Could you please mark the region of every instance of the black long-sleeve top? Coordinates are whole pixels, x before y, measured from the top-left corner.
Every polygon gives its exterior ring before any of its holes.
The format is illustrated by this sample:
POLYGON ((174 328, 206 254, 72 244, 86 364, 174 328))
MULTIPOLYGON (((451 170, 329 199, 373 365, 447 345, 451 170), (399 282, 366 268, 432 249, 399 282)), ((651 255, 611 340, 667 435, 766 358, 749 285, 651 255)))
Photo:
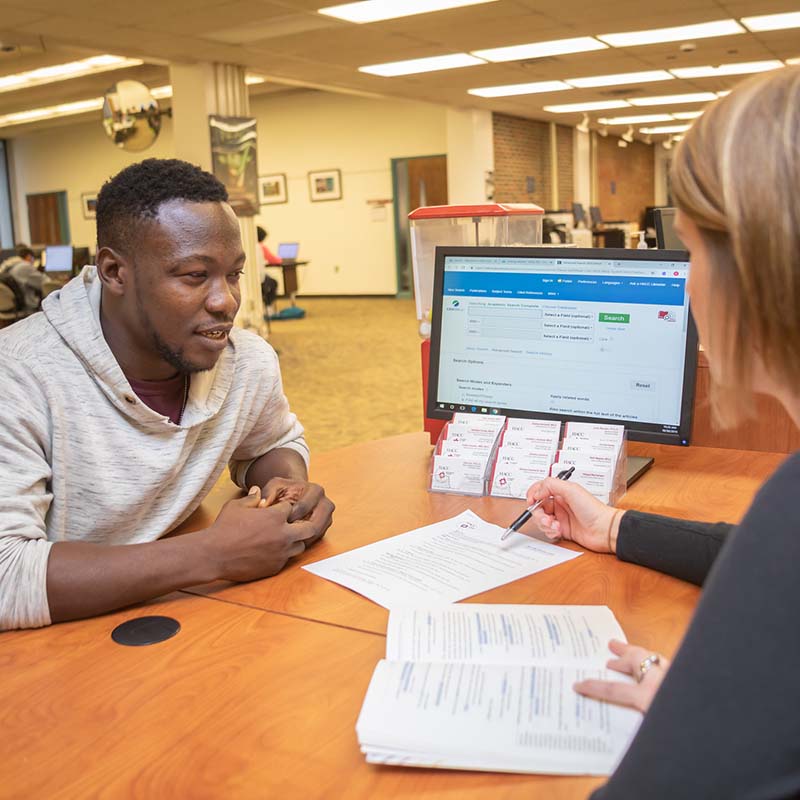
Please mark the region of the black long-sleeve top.
POLYGON ((622 518, 617 546, 618 557, 703 585, 703 594, 684 640, 628 752, 609 781, 592 795, 592 800, 730 800, 735 797, 749 800, 800 797, 800 507, 796 494, 800 485, 800 454, 793 455, 762 488, 739 526, 687 522, 629 511, 622 518))

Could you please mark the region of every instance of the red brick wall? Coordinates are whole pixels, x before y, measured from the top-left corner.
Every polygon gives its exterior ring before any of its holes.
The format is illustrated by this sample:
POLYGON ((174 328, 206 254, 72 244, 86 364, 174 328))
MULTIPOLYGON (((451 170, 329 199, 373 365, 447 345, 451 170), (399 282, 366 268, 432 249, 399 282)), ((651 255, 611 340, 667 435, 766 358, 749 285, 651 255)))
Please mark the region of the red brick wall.
MULTIPOLYGON (((552 170, 550 155, 550 133, 548 123, 494 113, 493 118, 495 172, 495 202, 532 202, 550 209, 552 170), (528 178, 534 178, 534 192, 528 192, 528 178)), ((559 207, 568 207, 573 198, 573 130, 565 126, 557 126, 557 135, 559 207)))
POLYGON ((618 147, 618 138, 613 136, 603 137, 597 136, 598 202, 604 220, 622 220, 640 223, 646 206, 655 205, 655 170, 653 146, 636 141, 623 148, 618 147))

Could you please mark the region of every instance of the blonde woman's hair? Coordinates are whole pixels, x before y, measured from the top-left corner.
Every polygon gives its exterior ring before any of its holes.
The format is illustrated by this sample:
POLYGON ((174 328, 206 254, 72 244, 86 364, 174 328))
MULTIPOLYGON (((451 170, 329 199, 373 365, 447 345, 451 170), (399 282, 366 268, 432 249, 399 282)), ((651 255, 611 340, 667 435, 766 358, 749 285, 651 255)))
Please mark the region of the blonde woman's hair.
POLYGON ((740 84, 727 97, 714 103, 694 124, 676 150, 671 175, 673 195, 680 210, 698 226, 709 256, 711 296, 704 344, 712 355, 712 406, 719 425, 736 425, 752 412, 753 352, 758 354, 769 376, 800 395, 800 67, 788 67, 755 77, 740 84))

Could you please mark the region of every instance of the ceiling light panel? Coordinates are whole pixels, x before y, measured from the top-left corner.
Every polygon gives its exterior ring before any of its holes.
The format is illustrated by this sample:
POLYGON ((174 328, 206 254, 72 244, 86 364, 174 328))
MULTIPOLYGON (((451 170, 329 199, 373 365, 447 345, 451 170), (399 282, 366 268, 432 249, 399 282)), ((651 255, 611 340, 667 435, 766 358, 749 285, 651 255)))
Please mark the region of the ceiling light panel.
POLYGON ((673 115, 665 114, 638 115, 634 116, 626 116, 607 118, 599 118, 598 123, 605 125, 632 125, 657 122, 668 122, 674 119, 673 115))
POLYGON ((503 62, 546 57, 586 52, 607 49, 607 45, 592 37, 580 37, 574 38, 526 44, 482 50, 471 51, 473 55, 491 62, 503 62))
POLYGON ((681 133, 687 131, 690 127, 690 125, 668 125, 666 126, 661 126, 645 128, 640 128, 640 133, 645 134, 660 134, 681 133))
POLYGON ((0 92, 12 91, 113 70, 142 65, 142 60, 119 57, 106 54, 76 61, 59 64, 10 75, 0 76, 0 92))
POLYGON ((697 118, 701 116, 704 112, 701 110, 697 110, 695 111, 690 111, 674 112, 672 115, 673 118, 677 120, 692 120, 697 118))
POLYGON ((791 58, 786 60, 786 64, 791 66, 794 65, 800 65, 800 57, 796 58, 791 58))
POLYGON ((691 25, 639 31, 599 35, 597 38, 613 47, 627 47, 698 39, 739 34, 744 33, 745 29, 733 19, 727 19, 691 25))
POLYGON ((630 107, 628 102, 624 100, 614 100, 610 101, 601 101, 556 105, 544 106, 543 110, 552 113, 579 113, 595 111, 620 109, 630 107))
POLYGON ((653 70, 641 72, 628 73, 568 79, 565 81, 572 86, 578 88, 592 88, 627 84, 662 81, 673 79, 673 75, 664 70, 653 70))
POLYGON ((633 106, 653 106, 666 105, 687 104, 714 101, 718 96, 712 92, 700 92, 694 93, 635 98, 628 98, 628 103, 633 106))
POLYGON ((366 0, 362 2, 355 2, 322 8, 318 9, 318 13, 346 21, 362 24, 422 14, 451 9, 496 2, 498 0, 366 0))
POLYGON ((95 110, 101 110, 105 98, 99 97, 75 102, 11 113, 4 115, 0 115, 0 128, 20 124, 35 122, 40 120, 83 113, 95 110))
POLYGON ((717 66, 709 66, 678 68, 669 70, 675 77, 687 79, 730 76, 763 72, 783 67, 783 62, 775 60, 752 62, 733 64, 725 64, 717 66))
POLYGON ((483 60, 465 53, 454 54, 365 66, 357 68, 361 72, 386 77, 392 77, 430 72, 486 64, 483 60))
POLYGON ((753 32, 759 32, 800 28, 800 11, 767 15, 745 17, 741 19, 742 24, 749 30, 753 32))
POLYGON ((545 81, 540 82, 476 88, 467 90, 469 94, 476 96, 489 98, 533 94, 562 91, 571 89, 572 87, 561 81, 545 81))

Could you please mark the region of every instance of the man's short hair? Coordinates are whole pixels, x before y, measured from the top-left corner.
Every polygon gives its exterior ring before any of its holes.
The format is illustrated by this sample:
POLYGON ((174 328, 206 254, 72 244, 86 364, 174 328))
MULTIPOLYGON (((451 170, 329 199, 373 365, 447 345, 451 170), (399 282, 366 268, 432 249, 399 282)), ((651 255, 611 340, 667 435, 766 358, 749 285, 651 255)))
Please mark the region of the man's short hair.
POLYGON ((16 256, 22 259, 35 258, 35 254, 33 250, 28 246, 23 244, 18 244, 15 248, 16 256))
POLYGON ((263 241, 268 235, 266 230, 262 226, 257 226, 257 239, 259 243, 263 241))
POLYGON ((129 252, 140 223, 156 217, 161 205, 171 200, 182 200, 190 202, 227 202, 228 196, 226 188, 216 177, 194 165, 178 159, 158 159, 150 158, 129 166, 118 173, 103 185, 98 195, 96 209, 97 241, 98 248, 109 247, 122 252, 129 252))

